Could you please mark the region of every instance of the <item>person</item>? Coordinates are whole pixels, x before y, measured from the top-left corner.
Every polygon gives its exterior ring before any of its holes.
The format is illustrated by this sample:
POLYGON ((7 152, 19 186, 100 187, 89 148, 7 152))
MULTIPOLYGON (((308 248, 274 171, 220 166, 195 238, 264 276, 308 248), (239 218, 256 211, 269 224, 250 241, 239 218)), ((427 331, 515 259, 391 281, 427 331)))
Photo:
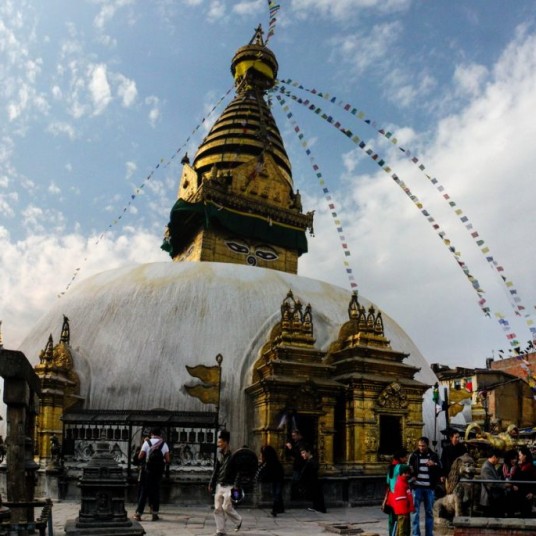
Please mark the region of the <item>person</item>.
POLYGON ((425 521, 425 532, 426 536, 433 536, 433 526, 434 522, 433 517, 434 490, 441 475, 441 468, 439 459, 436 453, 429 448, 429 439, 423 436, 418 439, 417 448, 411 455, 409 460, 409 464, 412 470, 412 483, 414 502, 414 512, 412 515, 412 532, 413 536, 420 536, 420 511, 421 503, 424 503, 425 521))
POLYGON ((138 456, 138 458, 142 465, 143 477, 140 478, 140 485, 137 508, 134 517, 137 521, 141 521, 147 500, 152 508, 152 521, 159 521, 160 491, 160 484, 166 464, 170 463, 170 453, 168 445, 161 436, 161 429, 156 427, 151 429, 149 439, 144 441, 138 456))
POLYGON ((272 503, 271 517, 277 517, 277 514, 284 513, 283 493, 284 475, 284 470, 275 450, 272 446, 266 445, 261 447, 260 458, 260 463, 257 475, 258 481, 271 483, 272 503))
MULTIPOLYGON (((386 479, 386 494, 385 503, 392 507, 392 496, 399 473, 401 465, 407 463, 408 459, 408 453, 406 449, 402 448, 395 452, 392 460, 387 472, 386 479)), ((388 522, 388 532, 389 536, 392 536, 396 520, 396 515, 394 511, 389 513, 388 522)))
MULTIPOLYGON (((499 483, 490 482, 481 484, 480 505, 483 507, 484 515, 490 517, 501 517, 504 511, 503 505, 504 491, 504 486, 499 483)), ((499 461, 500 452, 493 448, 488 451, 486 460, 481 467, 480 479, 484 480, 500 480, 500 476, 496 468, 499 461)))
POLYGON ((441 480, 443 483, 447 479, 453 463, 457 458, 468 452, 465 443, 460 442, 460 433, 456 430, 450 429, 448 434, 449 442, 443 449, 440 460, 441 464, 441 471, 442 473, 441 480))
POLYGON ((527 482, 526 484, 513 484, 512 488, 518 499, 518 506, 522 517, 532 517, 532 507, 536 493, 536 468, 533 464, 533 459, 531 451, 527 446, 523 445, 518 448, 518 463, 512 472, 512 480, 527 482))
POLYGON ((518 451, 515 449, 510 449, 504 454, 502 468, 501 467, 502 478, 507 481, 512 479, 512 473, 518 462, 518 451))
POLYGON ((227 430, 221 430, 217 440, 218 456, 208 488, 210 493, 214 492, 214 516, 216 524, 217 536, 224 536, 226 533, 226 521, 228 517, 235 525, 235 531, 239 531, 242 525, 242 518, 234 508, 231 494, 235 481, 237 475, 233 473, 229 463, 231 458, 232 452, 230 446, 230 432, 227 430))
POLYGON ((290 440, 285 445, 285 450, 287 457, 292 459, 292 469, 291 492, 291 500, 295 500, 299 499, 298 483, 304 463, 301 453, 301 450, 304 442, 301 432, 297 429, 292 429, 290 440))
POLYGON ((318 462, 314 456, 311 448, 306 445, 302 445, 301 452, 301 456, 304 461, 298 482, 301 496, 312 501, 312 508, 308 508, 309 511, 314 511, 323 513, 327 512, 324 499, 322 484, 318 477, 319 466, 318 462))
POLYGON ((396 521, 393 532, 390 532, 390 536, 410 536, 410 514, 415 511, 412 493, 410 489, 409 482, 411 475, 411 469, 409 465, 403 464, 398 464, 398 474, 391 499, 391 504, 396 517, 396 521))
MULTIPOLYGON (((515 449, 511 449, 504 454, 502 467, 500 472, 503 479, 506 481, 512 480, 513 472, 518 462, 518 451, 515 449)), ((517 495, 516 494, 511 486, 505 488, 505 500, 504 504, 506 513, 508 517, 513 517, 517 511, 518 505, 517 495)))

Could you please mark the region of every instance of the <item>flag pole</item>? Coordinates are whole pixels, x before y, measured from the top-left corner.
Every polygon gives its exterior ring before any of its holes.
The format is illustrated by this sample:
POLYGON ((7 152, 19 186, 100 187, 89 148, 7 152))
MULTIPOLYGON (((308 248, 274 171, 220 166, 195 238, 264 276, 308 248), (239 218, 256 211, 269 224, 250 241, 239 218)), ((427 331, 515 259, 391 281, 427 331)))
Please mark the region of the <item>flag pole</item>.
MULTIPOLYGON (((223 356, 221 354, 217 354, 216 359, 215 357, 218 367, 218 391, 216 409, 215 437, 216 443, 217 444, 218 433, 219 431, 219 422, 221 394, 222 367, 223 356)), ((216 466, 217 458, 217 446, 214 452, 214 467, 216 466)))

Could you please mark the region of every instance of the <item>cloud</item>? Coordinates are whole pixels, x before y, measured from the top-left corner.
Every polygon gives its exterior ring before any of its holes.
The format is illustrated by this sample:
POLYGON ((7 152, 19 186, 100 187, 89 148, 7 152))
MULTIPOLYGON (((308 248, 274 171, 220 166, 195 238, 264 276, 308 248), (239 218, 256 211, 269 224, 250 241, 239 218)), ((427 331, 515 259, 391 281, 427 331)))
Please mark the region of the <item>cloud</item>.
POLYGON ((54 135, 54 136, 65 135, 71 140, 74 140, 76 137, 76 132, 73 126, 66 122, 58 121, 52 121, 47 128, 47 131, 54 135))
POLYGON ((161 114, 160 109, 160 101, 158 97, 151 95, 153 96, 146 97, 145 104, 150 107, 148 116, 150 125, 154 128, 159 119, 161 114))
POLYGON ((61 193, 61 190, 54 181, 51 181, 48 187, 48 192, 52 194, 56 195, 61 193))
POLYGON ((125 163, 126 171, 126 180, 130 180, 137 170, 137 166, 135 162, 129 161, 125 163))
POLYGON ((134 0, 96 0, 96 3, 101 4, 100 10, 94 19, 94 25, 98 30, 103 30, 106 25, 110 22, 119 10, 124 7, 134 4, 134 0))
POLYGON ((411 6, 413 0, 292 0, 291 5, 292 9, 302 16, 306 16, 315 17, 315 11, 333 18, 339 20, 358 17, 363 10, 375 11, 379 13, 391 13, 405 11, 411 6))
POLYGON ((131 106, 135 101, 137 96, 137 92, 136 83, 132 80, 129 79, 121 74, 115 76, 118 85, 117 90, 118 95, 122 98, 122 105, 127 108, 131 106))
POLYGON ((356 75, 361 73, 373 66, 376 71, 380 68, 383 72, 392 59, 392 52, 393 46, 399 37, 402 31, 402 24, 398 21, 374 25, 370 30, 338 35, 332 39, 330 44, 334 48, 332 61, 350 65, 356 75))
POLYGON ((111 101, 112 97, 110 85, 108 81, 106 65, 102 64, 90 65, 88 72, 89 82, 88 87, 94 107, 94 115, 99 115, 105 110, 111 101))
POLYGON ((25 335, 40 316, 49 310, 51 303, 68 288, 72 288, 80 281, 95 273, 129 264, 170 260, 155 244, 160 244, 160 237, 136 227, 125 227, 116 234, 109 232, 100 239, 95 236, 85 237, 81 234, 73 233, 62 235, 49 233, 29 235, 26 239, 15 242, 11 241, 7 230, 0 226, 0 249, 2 253, 0 261, 0 294, 3 298, 0 304, 0 317, 3 321, 3 339, 6 348, 17 348, 25 335))
POLYGON ((261 13, 266 9, 267 2, 262 0, 255 0, 251 1, 242 1, 237 3, 232 7, 232 11, 237 14, 242 16, 246 16, 261 13))
POLYGON ((212 23, 221 20, 224 16, 226 7, 224 3, 220 0, 211 0, 207 13, 207 20, 212 23))

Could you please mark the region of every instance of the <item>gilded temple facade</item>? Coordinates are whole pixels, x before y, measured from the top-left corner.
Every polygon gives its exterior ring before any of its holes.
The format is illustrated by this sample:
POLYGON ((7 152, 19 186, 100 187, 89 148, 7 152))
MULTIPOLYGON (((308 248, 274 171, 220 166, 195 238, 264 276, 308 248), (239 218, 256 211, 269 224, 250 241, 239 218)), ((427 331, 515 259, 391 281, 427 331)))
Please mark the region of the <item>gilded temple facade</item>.
POLYGON ((310 305, 304 307, 290 290, 281 307, 281 319, 274 327, 254 366, 251 384, 246 390, 252 405, 253 434, 252 445, 285 445, 291 426, 299 427, 304 439, 315 447, 319 461, 326 474, 349 474, 378 475, 384 472, 386 462, 397 448, 404 447, 412 450, 422 430, 422 396, 429 386, 414 379, 417 368, 403 363, 407 355, 393 350, 385 336, 381 314, 371 307, 367 310, 359 304, 357 293, 351 295, 348 310, 349 319, 340 329, 338 337, 325 353, 315 347, 313 312, 310 305))

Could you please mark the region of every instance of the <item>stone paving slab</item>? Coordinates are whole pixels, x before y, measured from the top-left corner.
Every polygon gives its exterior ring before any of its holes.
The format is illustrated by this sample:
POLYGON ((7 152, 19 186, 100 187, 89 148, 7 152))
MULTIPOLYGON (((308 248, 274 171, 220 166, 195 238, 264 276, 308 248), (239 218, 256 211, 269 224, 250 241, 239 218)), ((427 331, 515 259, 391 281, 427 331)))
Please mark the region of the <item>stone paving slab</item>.
MULTIPOLYGON (((312 536, 340 534, 358 534, 354 532, 326 530, 326 525, 361 529, 359 536, 387 536, 387 516, 380 511, 379 506, 365 506, 361 507, 334 508, 323 514, 302 509, 290 509, 274 518, 269 515, 269 509, 237 508, 243 519, 242 529, 237 533, 231 528, 228 532, 228 536, 286 536, 301 535, 312 536)), ((142 525, 148 536, 213 536, 216 532, 215 523, 211 506, 185 506, 165 504, 161 506, 160 521, 150 522, 151 516, 147 514, 142 518, 142 525)), ((65 521, 78 517, 80 503, 72 501, 53 501, 53 527, 55 536, 64 536, 65 521)), ((126 504, 127 511, 131 517, 135 510, 135 504, 126 504)))

